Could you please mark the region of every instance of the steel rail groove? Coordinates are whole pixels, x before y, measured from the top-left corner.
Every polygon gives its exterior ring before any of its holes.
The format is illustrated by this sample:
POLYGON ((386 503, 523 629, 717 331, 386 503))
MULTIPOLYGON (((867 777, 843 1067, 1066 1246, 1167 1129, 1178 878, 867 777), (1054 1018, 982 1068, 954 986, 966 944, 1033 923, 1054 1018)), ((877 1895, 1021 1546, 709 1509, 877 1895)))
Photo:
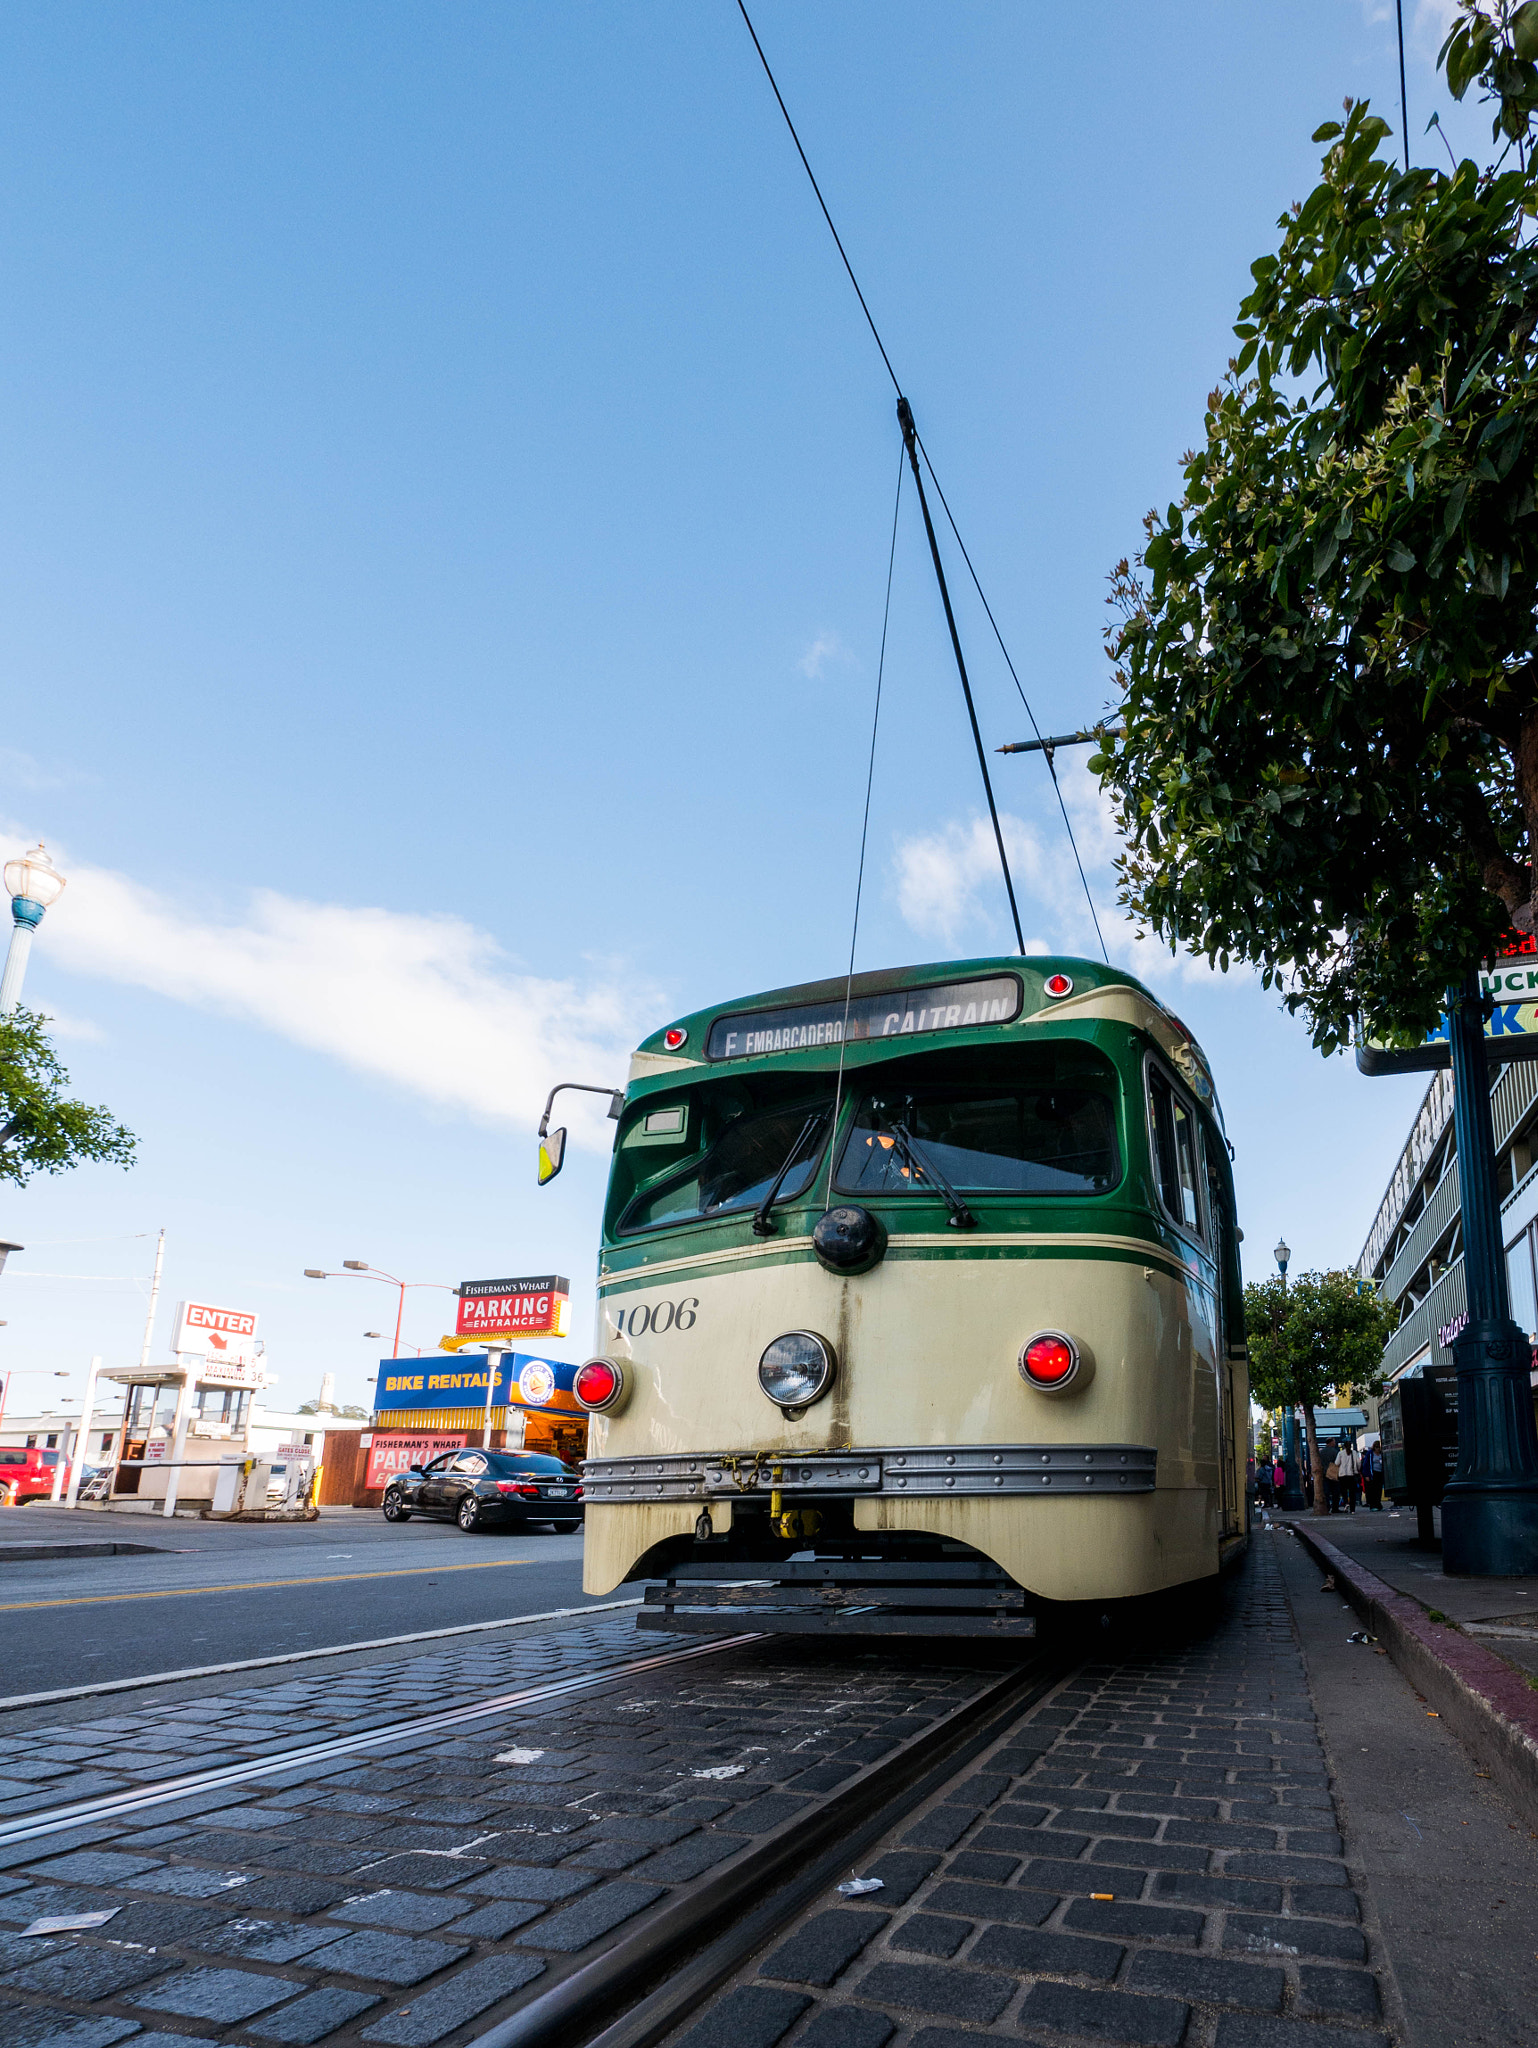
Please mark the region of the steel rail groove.
POLYGON ((467 2048, 561 2048, 561 2044, 586 2042, 589 2048, 651 2048, 683 2023, 742 1963, 771 1940, 860 1856, 996 1740, 1077 1666, 1077 1658, 1059 1653, 1014 1669, 823 1800, 813 1813, 792 1818, 673 1899, 660 1903, 591 1962, 577 1966, 472 2039, 467 2048))
POLYGON ((116 1819, 164 1803, 367 1750, 387 1738, 394 1749, 407 1748, 438 1734, 502 1714, 510 1709, 565 1696, 765 1640, 760 1633, 739 1634, 682 1650, 650 1656, 540 1685, 495 1695, 466 1705, 380 1725, 206 1771, 185 1774, 20 1817, 0 1825, 0 1849, 80 1826, 116 1819))

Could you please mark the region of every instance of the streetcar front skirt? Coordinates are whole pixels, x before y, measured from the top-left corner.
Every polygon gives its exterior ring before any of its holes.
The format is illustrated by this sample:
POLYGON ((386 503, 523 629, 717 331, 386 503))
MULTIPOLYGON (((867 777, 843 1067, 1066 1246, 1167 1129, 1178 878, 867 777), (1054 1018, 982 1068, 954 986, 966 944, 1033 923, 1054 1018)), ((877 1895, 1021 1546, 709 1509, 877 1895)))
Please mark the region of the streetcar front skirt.
POLYGON ((1036 1617, 1025 1608, 1026 1593, 995 1565, 980 1557, 974 1560, 795 1560, 774 1563, 772 1578, 746 1578, 753 1566, 726 1562, 682 1562, 668 1569, 664 1584, 647 1585, 638 1627, 703 1634, 754 1632, 853 1636, 882 1635, 975 1636, 1029 1638, 1036 1634, 1036 1617))

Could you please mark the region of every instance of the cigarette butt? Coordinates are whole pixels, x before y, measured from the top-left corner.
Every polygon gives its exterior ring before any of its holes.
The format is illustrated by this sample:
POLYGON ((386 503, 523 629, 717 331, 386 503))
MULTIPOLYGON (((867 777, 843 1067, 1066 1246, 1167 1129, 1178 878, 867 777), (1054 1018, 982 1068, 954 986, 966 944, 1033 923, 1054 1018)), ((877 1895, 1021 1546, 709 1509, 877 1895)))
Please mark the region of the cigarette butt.
POLYGON ((1114 1900, 1114 1893, 1106 1892, 1100 1892, 1089 1895, 1093 1900, 1109 1902, 1114 1900))
POLYGON ((1427 1709, 1426 1712, 1426 1717, 1431 1718, 1440 1718, 1439 1712, 1427 1709))

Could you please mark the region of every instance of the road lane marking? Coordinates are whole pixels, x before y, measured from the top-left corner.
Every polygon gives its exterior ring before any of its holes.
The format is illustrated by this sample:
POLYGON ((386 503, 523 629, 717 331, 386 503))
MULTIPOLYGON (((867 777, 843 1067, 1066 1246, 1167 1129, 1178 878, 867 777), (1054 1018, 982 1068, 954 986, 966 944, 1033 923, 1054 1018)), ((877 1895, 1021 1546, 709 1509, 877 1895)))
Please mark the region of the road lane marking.
POLYGON ((499 1559, 443 1566, 428 1566, 371 1572, 205 1586, 7 1603, 0 1604, 0 1613, 90 1604, 111 1604, 120 1602, 333 1583, 525 1565, 537 1561, 530 1559, 499 1559))
POLYGON ((0 1698, 0 1712, 277 1666, 317 1660, 471 1634, 484 1634, 549 1621, 642 1606, 639 1597, 617 1601, 585 1603, 581 1608, 565 1608, 296 1651, 87 1684, 79 1686, 0 1698))

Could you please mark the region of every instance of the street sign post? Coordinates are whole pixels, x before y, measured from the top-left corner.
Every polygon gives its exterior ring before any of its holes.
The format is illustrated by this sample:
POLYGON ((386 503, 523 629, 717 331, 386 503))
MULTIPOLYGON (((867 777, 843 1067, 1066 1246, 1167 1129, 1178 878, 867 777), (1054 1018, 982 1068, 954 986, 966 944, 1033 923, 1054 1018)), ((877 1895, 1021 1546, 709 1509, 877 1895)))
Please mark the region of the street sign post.
POLYGON ((1529 1341, 1511 1315, 1502 1235, 1489 1075, 1490 1064, 1538 1055, 1538 991, 1538 960, 1531 937, 1449 992, 1447 1009, 1422 1046, 1405 1051, 1358 1041, 1358 1067, 1368 1075, 1452 1066, 1455 1144, 1459 1170, 1468 1318, 1452 1341, 1458 1387, 1458 1465, 1442 1499, 1443 1570, 1450 1575, 1523 1576, 1538 1573, 1538 1435, 1533 1416, 1529 1341))

